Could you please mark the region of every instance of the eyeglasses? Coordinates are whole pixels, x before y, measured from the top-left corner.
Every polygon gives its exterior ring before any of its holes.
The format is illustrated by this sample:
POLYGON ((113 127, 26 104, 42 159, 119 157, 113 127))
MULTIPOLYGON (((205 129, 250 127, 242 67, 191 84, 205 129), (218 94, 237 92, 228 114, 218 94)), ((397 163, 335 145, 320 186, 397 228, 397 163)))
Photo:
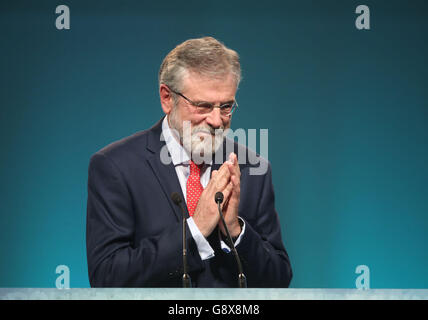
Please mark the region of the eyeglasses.
POLYGON ((222 116, 231 116, 238 106, 237 101, 235 100, 231 101, 219 106, 215 106, 214 104, 207 102, 201 101, 203 102, 195 102, 191 100, 185 96, 181 93, 173 90, 169 88, 170 91, 178 95, 184 99, 188 102, 193 106, 197 108, 197 111, 201 114, 207 114, 211 112, 214 108, 219 108, 222 116))

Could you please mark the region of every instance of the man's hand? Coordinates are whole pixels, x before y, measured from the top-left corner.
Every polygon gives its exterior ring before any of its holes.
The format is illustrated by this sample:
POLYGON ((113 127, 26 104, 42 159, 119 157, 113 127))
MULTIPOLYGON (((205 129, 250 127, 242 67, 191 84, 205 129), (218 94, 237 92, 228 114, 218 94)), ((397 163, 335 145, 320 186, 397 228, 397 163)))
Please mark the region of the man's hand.
POLYGON ((238 218, 238 211, 240 199, 240 177, 241 175, 236 154, 231 153, 228 160, 218 170, 214 170, 207 186, 202 193, 193 216, 194 221, 204 237, 208 237, 218 224, 223 234, 227 235, 223 224, 220 220, 217 205, 214 200, 215 194, 220 191, 224 196, 224 200, 221 206, 223 211, 225 222, 232 237, 236 237, 241 233, 241 229, 238 218))
MULTIPOLYGON (((225 199, 223 203, 223 209, 224 219, 230 233, 231 237, 237 237, 241 232, 241 227, 239 223, 238 216, 238 211, 240 199, 240 179, 241 175, 239 166, 236 154, 232 153, 229 157, 229 161, 225 162, 228 168, 230 176, 230 183, 232 186, 232 191, 228 197, 224 195, 225 199)), ((226 235, 226 232, 222 221, 220 221, 220 229, 223 234, 226 235)))
POLYGON ((223 205, 229 198, 232 192, 233 186, 231 179, 231 171, 229 168, 230 163, 227 160, 218 170, 214 170, 207 186, 202 193, 193 216, 193 220, 204 237, 208 237, 219 223, 220 217, 218 211, 217 205, 214 199, 216 193, 220 191, 224 194, 224 199, 223 205))

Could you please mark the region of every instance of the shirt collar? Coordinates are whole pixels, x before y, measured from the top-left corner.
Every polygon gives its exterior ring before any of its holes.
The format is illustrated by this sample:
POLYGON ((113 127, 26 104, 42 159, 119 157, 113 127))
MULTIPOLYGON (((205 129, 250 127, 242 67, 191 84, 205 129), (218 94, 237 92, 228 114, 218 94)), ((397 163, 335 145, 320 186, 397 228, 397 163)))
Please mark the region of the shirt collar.
POLYGON ((174 133, 171 129, 168 122, 168 116, 166 116, 162 123, 162 133, 169 152, 174 166, 181 164, 188 164, 190 160, 190 157, 187 152, 183 147, 178 141, 178 138, 176 138, 174 133))

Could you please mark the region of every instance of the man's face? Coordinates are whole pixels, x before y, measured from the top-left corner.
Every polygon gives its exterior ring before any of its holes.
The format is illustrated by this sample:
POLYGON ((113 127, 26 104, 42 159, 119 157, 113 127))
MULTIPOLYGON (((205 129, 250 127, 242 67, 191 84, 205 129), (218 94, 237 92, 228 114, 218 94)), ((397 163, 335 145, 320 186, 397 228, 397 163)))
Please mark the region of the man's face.
MULTIPOLYGON (((227 116, 221 115, 219 108, 215 108, 209 113, 201 114, 195 106, 183 98, 177 95, 177 105, 171 111, 169 115, 169 120, 171 128, 177 130, 180 136, 180 141, 185 149, 193 155, 206 157, 210 157, 222 144, 225 134, 225 130, 230 127, 231 117, 227 116), (186 122, 187 120, 187 127, 190 123, 190 130, 186 136, 186 122)), ((212 79, 204 77, 194 73, 189 73, 183 80, 183 84, 181 93, 194 102, 208 102, 218 106, 235 99, 236 87, 235 78, 231 75, 227 76, 223 79, 212 79)))

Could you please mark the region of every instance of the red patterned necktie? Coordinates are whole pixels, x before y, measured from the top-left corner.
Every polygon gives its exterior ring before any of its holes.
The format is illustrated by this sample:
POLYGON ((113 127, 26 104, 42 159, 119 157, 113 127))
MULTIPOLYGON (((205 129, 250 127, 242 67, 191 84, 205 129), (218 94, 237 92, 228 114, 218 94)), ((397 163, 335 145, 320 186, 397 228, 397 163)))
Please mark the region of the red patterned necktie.
POLYGON ((190 161, 190 174, 187 181, 186 189, 186 193, 188 211, 190 216, 193 216, 200 197, 203 190, 203 187, 200 181, 200 167, 196 165, 193 161, 190 161))

